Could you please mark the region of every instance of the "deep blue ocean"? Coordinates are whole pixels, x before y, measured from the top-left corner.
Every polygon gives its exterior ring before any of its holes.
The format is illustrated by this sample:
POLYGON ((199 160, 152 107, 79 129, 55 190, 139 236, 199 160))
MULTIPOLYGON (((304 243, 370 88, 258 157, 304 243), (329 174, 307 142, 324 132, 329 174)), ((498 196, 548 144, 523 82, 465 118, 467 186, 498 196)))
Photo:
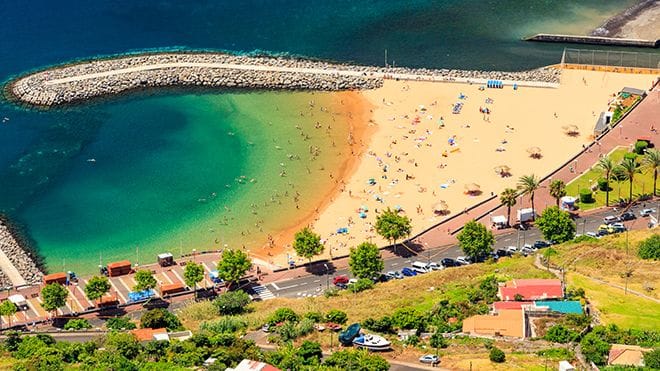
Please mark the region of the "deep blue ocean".
MULTIPOLYGON (((633 1, 592 0, 582 1, 554 0, 515 1, 341 0, 141 1, 137 0, 89 1, 6 0, 0 3, 0 81, 28 71, 77 59, 154 49, 209 49, 242 52, 264 51, 378 66, 387 62, 400 66, 475 69, 522 70, 559 62, 564 45, 521 42, 521 37, 540 32, 586 32, 633 1)), ((243 138, 206 139, 217 132, 237 131, 256 119, 234 111, 279 101, 276 93, 260 94, 167 92, 153 95, 140 94, 67 108, 42 111, 21 108, 4 101, 0 103, 0 116, 10 119, 0 125, 0 212, 11 216, 45 258, 50 270, 58 269, 65 259, 90 261, 99 251, 116 258, 140 245, 168 240, 169 233, 211 213, 194 203, 211 193, 231 205, 233 194, 225 184, 251 168, 252 155, 243 138), (212 170, 216 177, 190 177, 201 167, 212 170), (91 169, 86 159, 99 157, 96 167, 91 169), (197 138, 193 146, 187 138, 197 138), (182 157, 181 145, 187 150, 182 157)), ((291 97, 292 101, 304 101, 304 97, 291 97)))

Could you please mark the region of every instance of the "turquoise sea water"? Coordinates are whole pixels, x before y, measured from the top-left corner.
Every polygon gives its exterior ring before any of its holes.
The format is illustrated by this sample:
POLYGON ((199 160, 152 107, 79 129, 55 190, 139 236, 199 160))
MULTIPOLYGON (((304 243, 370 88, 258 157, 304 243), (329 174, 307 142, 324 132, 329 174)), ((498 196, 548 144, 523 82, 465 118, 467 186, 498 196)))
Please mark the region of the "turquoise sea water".
MULTIPOLYGON (((155 252, 218 248, 225 245, 254 247, 269 234, 286 227, 297 217, 315 207, 319 191, 333 186, 326 173, 336 169, 345 150, 346 118, 335 115, 336 124, 330 135, 313 127, 315 122, 331 123, 333 116, 316 111, 317 117, 300 116, 300 110, 307 114, 311 98, 319 105, 337 105, 332 96, 316 94, 211 92, 196 94, 176 91, 150 95, 138 94, 61 109, 39 111, 20 108, 6 102, 0 103, 0 116, 10 120, 0 124, 0 210, 22 226, 52 271, 64 267, 89 273, 101 259, 105 261, 126 257, 142 263, 152 261, 155 252), (308 149, 310 144, 323 149, 320 158, 311 162, 308 149), (298 210, 293 201, 291 183, 301 195, 298 210), (311 137, 305 142, 296 125, 311 137), (301 157, 290 161, 289 154, 301 157)), ((0 9, 0 37, 4 52, 0 54, 0 80, 51 64, 94 56, 163 48, 215 49, 242 52, 261 50, 367 64, 383 64, 386 48, 389 62, 397 65, 518 70, 558 62, 563 45, 524 43, 519 38, 537 32, 582 32, 597 25, 601 19, 628 5, 633 1, 519 1, 320 1, 153 1, 56 2, 37 0, 4 2, 0 9)))

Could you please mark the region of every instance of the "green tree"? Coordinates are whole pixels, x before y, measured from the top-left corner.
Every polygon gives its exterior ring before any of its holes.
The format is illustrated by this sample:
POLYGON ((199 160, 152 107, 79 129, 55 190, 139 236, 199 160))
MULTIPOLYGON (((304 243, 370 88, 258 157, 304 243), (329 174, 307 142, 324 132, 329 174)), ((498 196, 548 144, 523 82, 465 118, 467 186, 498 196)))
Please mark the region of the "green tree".
POLYGON ((554 180, 550 183, 549 188, 549 192, 552 197, 556 199, 556 206, 558 206, 559 208, 560 200, 562 197, 566 196, 566 187, 565 183, 561 180, 554 180))
POLYGON ((647 149, 643 157, 641 162, 643 171, 653 172, 653 195, 656 196, 657 182, 658 173, 660 170, 660 151, 656 149, 647 149))
POLYGON ((111 330, 131 330, 136 328, 136 325, 129 318, 123 317, 117 317, 115 318, 111 318, 106 321, 106 327, 111 330))
POLYGON ((613 174, 613 172, 616 167, 612 160, 607 156, 598 159, 597 167, 603 171, 603 174, 606 181, 606 206, 609 206, 609 196, 610 188, 609 183, 613 174))
POLYGON ((15 304, 8 300, 5 300, 0 303, 0 316, 6 316, 8 319, 8 327, 11 327, 12 316, 17 312, 17 309, 15 304))
POLYGON ((150 270, 139 270, 135 273, 134 278, 136 282, 135 286, 133 288, 134 291, 141 291, 146 290, 153 289, 157 286, 157 282, 153 274, 150 270))
POLYGON ((219 313, 223 315, 231 315, 240 314, 244 312, 248 304, 250 304, 251 300, 248 294, 241 290, 234 291, 230 291, 218 296, 213 302, 219 313))
POLYGON ((204 279, 204 270, 201 264, 197 264, 193 262, 189 262, 185 265, 184 274, 184 280, 187 286, 192 286, 194 289, 194 293, 196 299, 197 296, 197 284, 204 279))
POLYGON ((158 309, 153 309, 146 312, 141 316, 140 323, 142 328, 150 328, 154 329, 159 328, 167 328, 168 331, 175 331, 180 330, 183 328, 178 318, 172 313, 165 309, 157 308, 158 309))
POLYGON ((574 238, 576 229, 575 225, 571 219, 570 214, 561 210, 558 207, 554 206, 545 209, 544 211, 537 221, 536 224, 546 240, 554 241, 556 243, 562 243, 570 240, 574 238))
POLYGON ((92 328, 92 326, 89 322, 89 321, 83 318, 78 318, 80 319, 72 319, 68 320, 64 327, 65 330, 80 330, 92 328))
POLYGON ((498 348, 493 346, 490 351, 489 355, 489 359, 493 362, 497 363, 501 363, 505 362, 506 358, 505 354, 502 350, 498 348))
POLYGON ((660 260, 660 234, 655 234, 650 237, 640 242, 638 249, 638 256, 643 259, 656 260, 660 260))
POLYGON ((41 299, 42 301, 41 306, 47 311, 54 311, 59 308, 64 306, 69 293, 67 289, 62 285, 58 283, 53 283, 45 286, 41 291, 41 299))
POLYGON ((139 355, 142 348, 137 339, 132 333, 111 332, 106 335, 104 342, 104 346, 106 350, 126 357, 130 359, 134 359, 139 355))
POLYGON ((429 341, 429 345, 434 348, 435 348, 436 352, 435 353, 437 357, 438 353, 439 348, 446 348, 448 345, 448 343, 441 332, 436 332, 430 337, 429 341))
POLYGON ((378 234, 396 247, 396 242, 401 239, 410 235, 412 230, 411 221, 407 216, 399 215, 399 213, 393 210, 392 211, 389 207, 377 216, 375 227, 378 234))
POLYGON ((298 354, 302 357, 304 366, 305 365, 311 366, 320 364, 322 356, 322 350, 319 343, 311 341, 305 340, 300 346, 298 350, 298 354))
POLYGON ((269 323, 276 323, 288 321, 292 322, 296 322, 299 320, 299 316, 291 309, 286 307, 282 307, 277 309, 270 317, 269 323))
POLYGON ((381 272, 384 268, 384 263, 379 249, 375 244, 368 242, 363 242, 355 248, 350 249, 349 265, 353 275, 359 278, 372 278, 381 272))
POLYGON ((507 207, 507 226, 510 226, 510 222, 511 208, 516 205, 517 201, 517 195, 518 195, 516 190, 511 188, 506 188, 500 195, 500 200, 501 204, 507 207))
POLYGON ((473 220, 467 222, 461 231, 457 236, 459 243, 459 245, 464 253, 468 256, 476 258, 484 257, 492 251, 492 246, 494 245, 495 241, 493 234, 484 225, 473 220))
POLYGON ((218 266, 217 268, 219 277, 228 283, 229 287, 240 280, 250 268, 253 264, 247 254, 240 250, 225 249, 222 254, 222 259, 218 262, 218 266))
POLYGON ((593 362, 597 365, 602 365, 606 364, 607 358, 608 352, 609 354, 610 344, 601 338, 597 332, 591 332, 583 337, 580 342, 581 350, 583 354, 587 360, 593 362))
POLYGON ((320 240, 320 236, 312 231, 308 226, 295 233, 293 247, 296 253, 300 256, 306 258, 311 262, 311 259, 315 256, 320 254, 324 251, 324 247, 320 240))
POLYGON ((107 293, 108 293, 111 287, 110 283, 107 277, 103 276, 93 276, 87 283, 84 289, 86 297, 90 300, 93 301, 97 300, 103 297, 107 293))
POLYGON ((536 176, 532 174, 533 175, 526 175, 519 178, 518 183, 518 187, 524 194, 529 196, 530 198, 531 207, 534 212, 532 216, 532 220, 536 219, 535 218, 534 195, 535 191, 540 187, 540 181, 536 176))
POLYGON ((573 341, 578 337, 578 333, 560 324, 550 327, 546 333, 543 338, 548 341, 565 344, 566 343, 573 341))
POLYGON ((655 349, 651 351, 644 354, 644 361, 645 367, 647 367, 650 369, 660 369, 660 348, 655 348, 655 349))
POLYGON ((287 343, 280 347, 275 351, 266 353, 266 361, 280 369, 285 370, 301 370, 304 360, 299 353, 299 350, 291 344, 287 343))
POLYGON ((632 194, 634 178, 635 174, 639 174, 639 169, 637 164, 635 160, 631 158, 623 160, 618 166, 621 170, 625 177, 629 182, 629 198, 628 203, 632 203, 632 194))
POLYGON ((416 329, 423 326, 425 319, 423 315, 418 312, 415 308, 411 307, 403 307, 398 309, 392 314, 391 318, 393 325, 401 329, 416 329))
POLYGON ((346 313, 340 310, 336 309, 332 309, 325 315, 326 321, 340 324, 344 324, 347 322, 348 318, 346 313))
POLYGON ((555 249, 552 247, 550 247, 546 249, 545 248, 542 255, 546 262, 546 265, 549 272, 551 265, 551 261, 550 261, 552 257, 559 255, 559 252, 555 249))
POLYGON ((371 354, 365 350, 341 350, 334 353, 325 359, 324 365, 342 370, 357 370, 380 371, 387 371, 390 367, 388 362, 380 356, 371 354))

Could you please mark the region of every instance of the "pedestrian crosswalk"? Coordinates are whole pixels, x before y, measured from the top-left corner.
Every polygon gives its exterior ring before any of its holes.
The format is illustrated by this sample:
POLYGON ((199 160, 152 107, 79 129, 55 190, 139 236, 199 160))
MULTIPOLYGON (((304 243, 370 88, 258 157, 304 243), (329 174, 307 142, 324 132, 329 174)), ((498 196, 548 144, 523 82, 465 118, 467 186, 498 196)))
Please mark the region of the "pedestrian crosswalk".
POLYGON ((261 300, 265 300, 274 299, 275 295, 266 287, 261 285, 256 285, 252 287, 252 289, 261 300))

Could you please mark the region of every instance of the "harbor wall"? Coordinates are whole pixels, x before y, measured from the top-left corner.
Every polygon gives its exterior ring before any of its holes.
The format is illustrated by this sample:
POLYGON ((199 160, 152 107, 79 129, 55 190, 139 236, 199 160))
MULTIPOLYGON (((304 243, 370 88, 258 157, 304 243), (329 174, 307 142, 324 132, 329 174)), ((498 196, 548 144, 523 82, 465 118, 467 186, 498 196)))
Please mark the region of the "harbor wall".
POLYGON ((28 246, 26 241, 20 237, 21 235, 16 227, 9 223, 8 219, 1 215, 0 217, 0 287, 20 286, 33 284, 41 282, 43 275, 38 263, 41 260, 32 251, 28 246))
POLYGON ((524 39, 527 41, 547 42, 566 43, 585 44, 611 46, 627 46, 634 47, 657 48, 660 46, 660 40, 651 40, 631 39, 596 36, 563 35, 561 34, 549 34, 541 33, 524 39))
POLYGON ((150 88, 179 86, 183 87, 305 90, 329 91, 375 89, 381 87, 385 78, 439 81, 454 81, 469 79, 496 79, 510 81, 549 83, 558 83, 560 71, 549 68, 518 72, 476 71, 437 69, 384 68, 369 66, 358 66, 280 57, 261 57, 241 56, 219 53, 191 53, 155 53, 89 61, 51 68, 23 76, 9 82, 6 90, 11 98, 30 105, 43 106, 52 106, 83 101, 91 98, 150 88))

